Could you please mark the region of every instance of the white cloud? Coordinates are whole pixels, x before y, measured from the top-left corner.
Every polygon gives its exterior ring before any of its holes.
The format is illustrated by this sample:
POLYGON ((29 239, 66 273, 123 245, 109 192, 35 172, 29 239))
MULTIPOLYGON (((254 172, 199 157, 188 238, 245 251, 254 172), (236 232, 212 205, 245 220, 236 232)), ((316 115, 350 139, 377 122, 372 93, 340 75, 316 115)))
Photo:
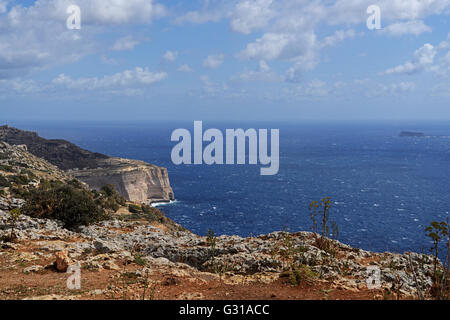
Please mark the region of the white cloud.
POLYGON ((450 83, 446 82, 442 83, 438 83, 432 87, 430 94, 435 97, 445 97, 447 100, 450 96, 450 83))
POLYGON ((440 49, 438 50, 450 48, 450 32, 447 36, 446 40, 442 41, 438 46, 437 48, 440 49))
POLYGON ((224 63, 224 58, 225 58, 224 54, 218 54, 216 55, 211 55, 206 58, 203 63, 203 65, 205 68, 214 69, 218 68, 220 66, 224 63))
POLYGON ((391 85, 390 90, 393 94, 405 93, 414 91, 416 87, 415 83, 411 82, 399 82, 401 83, 391 85))
POLYGON ((105 92, 109 94, 132 96, 143 94, 148 87, 161 81, 167 78, 167 74, 163 72, 151 72, 146 68, 135 67, 135 69, 127 70, 112 75, 108 75, 101 77, 79 78, 75 79, 64 74, 61 74, 49 82, 40 81, 40 82, 30 79, 15 78, 13 79, 0 79, 0 100, 9 97, 35 96, 41 94, 48 98, 50 92, 52 97, 63 97, 67 100, 67 96, 71 91, 76 92, 78 99, 81 93, 88 91, 98 91, 105 92))
POLYGON ((448 51, 442 58, 441 60, 445 63, 450 64, 450 51, 448 51))
POLYGON ((231 7, 231 2, 235 0, 224 0, 226 1, 218 0, 203 0, 203 6, 201 10, 192 10, 185 13, 179 14, 173 21, 177 25, 188 23, 198 24, 202 24, 212 22, 218 22, 229 15, 229 11, 231 7))
POLYGON ((48 89, 48 85, 44 85, 40 84, 33 80, 29 79, 23 80, 25 79, 16 78, 14 79, 0 79, 0 99, 9 96, 23 96, 31 94, 36 94, 44 91, 48 89))
POLYGON ((163 57, 163 58, 166 62, 170 62, 170 63, 174 62, 177 58, 178 56, 178 52, 176 51, 166 51, 166 52, 163 57))
POLYGON ((213 81, 206 75, 201 75, 200 80, 202 84, 202 90, 204 95, 209 96, 216 96, 225 92, 228 90, 228 85, 224 84, 217 83, 213 81))
POLYGON ((396 36, 401 36, 407 34, 412 34, 417 36, 423 33, 432 31, 431 27, 425 25, 423 21, 419 20, 413 20, 415 21, 401 22, 392 24, 385 28, 383 31, 391 35, 396 36))
MULTIPOLYGON (((25 75, 32 71, 76 61, 82 57, 102 49, 95 37, 105 30, 103 26, 137 23, 149 23, 155 18, 162 16, 165 12, 164 7, 157 4, 152 0, 79 0, 75 3, 80 6, 82 19, 81 30, 69 30, 65 27, 68 16, 66 10, 69 4, 73 4, 72 0, 41 0, 28 7, 17 5, 5 7, 5 1, 1 2, 1 7, 9 10, 0 16, 0 78, 10 78, 25 75)), ((133 42, 128 42, 128 47, 132 46, 133 42)), ((122 48, 126 48, 126 42, 122 48)))
POLYGON ((283 89, 283 97, 289 100, 312 100, 329 99, 331 98, 348 100, 349 93, 351 93, 351 99, 366 98, 406 97, 416 90, 416 85, 414 82, 384 83, 380 83, 367 79, 358 79, 348 82, 336 81, 332 83, 317 79, 311 81, 283 89))
POLYGON ((123 51, 132 50, 141 42, 131 37, 133 36, 127 36, 117 39, 112 48, 112 50, 117 51, 123 51))
POLYGON ((413 74, 419 72, 432 65, 435 57, 437 53, 436 48, 432 45, 427 43, 415 52, 413 60, 407 62, 403 64, 385 71, 384 74, 390 75, 399 74, 413 74))
POLYGON ((330 91, 326 82, 319 80, 314 80, 304 85, 299 85, 296 90, 297 97, 298 96, 319 97, 323 97, 329 95, 330 91))
POLYGON ((178 17, 175 21, 176 24, 182 24, 186 22, 192 23, 201 24, 209 22, 216 22, 220 21, 223 17, 223 15, 219 12, 209 12, 201 13, 194 11, 190 12, 189 12, 182 16, 178 17))
POLYGON ((326 37, 321 41, 320 46, 322 47, 326 47, 333 46, 342 41, 349 38, 353 38, 357 35, 356 34, 355 30, 351 29, 349 30, 337 30, 333 35, 326 37))
MULTIPOLYGON (((152 0, 77 0, 76 3, 81 9, 83 24, 116 25, 135 23, 149 23, 155 18, 163 16, 166 14, 166 9, 163 5, 157 4, 152 0)), ((50 12, 58 14, 64 13, 63 18, 65 20, 67 16, 65 12, 68 5, 74 2, 71 0, 47 0, 49 3, 48 9, 56 8, 50 12)))
POLYGON ((74 79, 71 77, 64 74, 60 75, 52 81, 52 84, 58 86, 62 86, 68 89, 81 90, 99 90, 122 89, 148 86, 161 81, 167 77, 167 74, 163 72, 158 72, 156 73, 150 72, 148 68, 143 68, 137 67, 134 69, 125 71, 112 75, 108 75, 101 78, 94 77, 92 78, 84 78, 74 79))
POLYGON ((112 65, 117 64, 117 61, 115 59, 107 57, 108 56, 102 55, 100 58, 100 59, 102 63, 112 65))
POLYGON ((371 83, 363 88, 364 95, 369 98, 391 97, 394 96, 402 96, 407 95, 415 91, 416 87, 415 83, 411 82, 399 82, 401 83, 383 84, 375 83, 371 83))
MULTIPOLYGON (((354 38, 357 34, 351 27, 365 24, 367 18, 366 9, 373 4, 373 0, 335 0, 331 1, 323 0, 310 1, 306 0, 230 0, 226 6, 223 1, 212 1, 205 1, 206 6, 203 10, 191 12, 181 18, 197 23, 219 21, 225 18, 229 19, 231 30, 248 35, 256 31, 261 32, 257 39, 251 40, 238 55, 238 58, 270 61, 275 60, 293 61, 293 66, 288 70, 287 79, 299 79, 305 70, 311 70, 319 63, 321 50, 346 39, 354 38), (334 26, 338 25, 345 26, 346 30, 338 31, 321 39, 317 37, 316 30, 325 25, 334 26), (185 18, 190 15, 190 19, 185 18)), ((419 34, 430 32, 431 28, 423 23, 424 19, 433 15, 450 13, 450 0, 380 0, 376 4, 380 6, 382 15, 382 22, 389 25, 380 34, 392 35, 419 34)), ((410 67, 405 65, 405 70, 410 67)))
POLYGON ((231 80, 234 81, 250 82, 255 81, 267 81, 271 82, 282 81, 283 79, 274 72, 265 61, 261 60, 258 65, 258 70, 250 70, 246 68, 245 70, 232 78, 231 80))
MULTIPOLYGON (((291 61, 293 64, 286 74, 286 81, 299 82, 304 72, 314 69, 320 61, 320 51, 325 47, 332 46, 348 38, 352 38, 356 36, 356 32, 352 29, 348 30, 338 30, 333 34, 321 40, 317 38, 315 30, 319 23, 324 21, 327 15, 327 8, 321 1, 279 1, 271 3, 270 9, 271 15, 271 24, 257 26, 263 30, 264 34, 252 42, 248 43, 245 49, 238 54, 238 58, 245 59, 262 60, 269 61, 276 60, 291 61)), ((253 1, 254 12, 262 12, 261 5, 258 1, 253 1)), ((254 19, 249 14, 247 23, 251 24, 254 19)), ((269 1, 262 4, 268 5, 269 1)))
POLYGON ((178 69, 178 71, 183 72, 191 72, 195 71, 187 64, 185 64, 181 66, 178 69))
POLYGON ((3 13, 5 13, 7 10, 7 6, 9 1, 1 0, 0 1, 0 14, 3 13))
POLYGON ((317 52, 319 48, 315 34, 311 32, 304 32, 295 34, 265 33, 263 37, 258 39, 254 42, 247 45, 246 49, 239 53, 238 57, 244 59, 265 60, 263 61, 280 60, 293 61, 294 65, 287 71, 286 80, 294 82, 298 82, 305 71, 311 70, 317 65, 318 61, 317 52))
POLYGON ((310 33, 293 34, 283 33, 267 33, 254 42, 247 45, 246 49, 239 54, 240 57, 245 59, 268 60, 282 59, 283 60, 293 59, 306 54, 309 50, 315 46, 316 38, 314 34, 310 33))
POLYGON ((316 79, 306 83, 297 85, 289 88, 285 88, 283 91, 283 97, 289 100, 315 100, 327 97, 333 92, 333 88, 327 83, 321 80, 316 79))
POLYGON ((239 32, 245 34, 249 34, 255 30, 261 29, 267 25, 271 19, 271 18, 275 16, 275 12, 270 8, 274 0, 247 0, 238 3, 235 8, 231 18, 230 24, 233 31, 239 32))

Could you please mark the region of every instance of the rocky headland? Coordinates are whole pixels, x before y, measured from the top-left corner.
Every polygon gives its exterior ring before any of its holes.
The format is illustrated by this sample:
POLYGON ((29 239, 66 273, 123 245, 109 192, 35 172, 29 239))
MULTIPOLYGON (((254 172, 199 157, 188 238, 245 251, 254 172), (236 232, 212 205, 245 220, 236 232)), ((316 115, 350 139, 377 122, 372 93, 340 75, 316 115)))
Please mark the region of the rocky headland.
POLYGON ((167 169, 140 161, 110 157, 106 155, 85 150, 65 140, 55 139, 50 140, 42 138, 35 132, 25 131, 7 126, 0 126, 0 140, 11 145, 24 145, 30 153, 49 162, 65 172, 88 184, 93 189, 99 189, 105 185, 112 184, 121 195, 128 200, 139 203, 168 202, 175 199, 170 183, 167 169))

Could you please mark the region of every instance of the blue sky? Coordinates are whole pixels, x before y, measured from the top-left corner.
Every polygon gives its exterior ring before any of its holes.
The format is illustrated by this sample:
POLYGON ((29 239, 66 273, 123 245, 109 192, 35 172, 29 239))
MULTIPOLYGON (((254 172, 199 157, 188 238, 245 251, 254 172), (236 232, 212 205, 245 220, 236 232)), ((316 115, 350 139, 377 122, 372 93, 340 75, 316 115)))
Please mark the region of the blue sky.
POLYGON ((450 93, 450 0, 232 0, 153 1, 149 0, 46 0, 34 1, 0 0, 0 120, 205 120, 362 120, 405 120, 450 119, 449 105, 450 93), (81 30, 71 30, 66 27, 67 7, 74 4, 81 9, 81 30), (381 8, 381 30, 369 30, 366 23, 369 16, 366 11, 371 4, 381 8))

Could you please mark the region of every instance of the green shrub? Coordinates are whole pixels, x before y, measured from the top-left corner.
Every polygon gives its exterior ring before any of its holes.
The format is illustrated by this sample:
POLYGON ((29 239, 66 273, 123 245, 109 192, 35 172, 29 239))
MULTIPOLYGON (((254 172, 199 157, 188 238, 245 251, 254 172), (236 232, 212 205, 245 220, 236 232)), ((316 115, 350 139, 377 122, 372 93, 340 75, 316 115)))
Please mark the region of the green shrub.
POLYGON ((146 219, 150 221, 156 221, 161 223, 164 222, 165 218, 164 214, 158 209, 150 206, 148 205, 142 205, 142 210, 144 214, 146 219))
POLYGON ((288 278, 291 285, 294 286, 298 286, 301 282, 306 281, 308 281, 318 277, 318 274, 311 270, 308 266, 304 265, 300 265, 293 268, 295 269, 285 271, 280 274, 280 278, 288 278))
POLYGON ((134 256, 134 263, 138 264, 136 265, 145 266, 146 264, 146 262, 141 255, 138 254, 134 256))
POLYGON ((21 185, 16 185, 18 186, 14 186, 10 187, 10 193, 15 197, 24 199, 28 197, 30 193, 27 188, 26 188, 21 185))
POLYGON ((6 172, 15 172, 14 168, 12 166, 5 164, 0 164, 0 170, 6 172))
POLYGON ((107 185, 102 187, 100 191, 93 190, 92 193, 94 194, 95 200, 98 206, 102 207, 103 209, 110 210, 114 212, 118 211, 120 207, 126 205, 126 201, 115 189, 114 185, 107 185))
POLYGON ((0 176, 0 187, 8 187, 10 186, 10 182, 9 181, 5 176, 1 175, 0 176))
POLYGON ((32 217, 39 218, 56 219, 62 221, 65 228, 71 229, 75 229, 83 225, 88 225, 105 219, 106 215, 103 209, 96 204, 90 191, 83 189, 74 187, 70 185, 61 185, 51 182, 43 185, 38 188, 31 191, 23 208, 23 213, 32 217))
POLYGON ((29 165, 25 163, 16 161, 9 161, 9 163, 12 167, 13 166, 24 168, 29 168, 29 165))
POLYGON ((71 181, 67 182, 68 185, 73 187, 75 188, 82 189, 83 187, 83 183, 80 181, 76 179, 72 179, 71 181))
POLYGON ((26 175, 14 175, 9 177, 10 180, 18 185, 28 185, 30 181, 31 182, 30 178, 26 175))
POLYGON ((108 184, 110 185, 106 185, 101 188, 101 192, 102 192, 107 196, 109 197, 117 195, 117 192, 114 186, 115 185, 108 184))
POLYGON ((141 213, 143 212, 141 206, 135 204, 131 204, 128 206, 130 213, 141 213))

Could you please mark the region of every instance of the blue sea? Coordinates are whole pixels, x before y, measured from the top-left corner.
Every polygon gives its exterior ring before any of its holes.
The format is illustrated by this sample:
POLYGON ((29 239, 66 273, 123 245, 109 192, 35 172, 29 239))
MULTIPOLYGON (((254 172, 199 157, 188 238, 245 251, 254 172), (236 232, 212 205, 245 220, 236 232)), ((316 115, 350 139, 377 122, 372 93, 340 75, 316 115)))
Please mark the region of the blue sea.
POLYGON ((444 220, 450 215, 450 123, 365 122, 357 123, 297 123, 231 122, 227 123, 203 122, 204 129, 211 128, 271 128, 280 129, 280 170, 277 176, 260 176, 260 166, 217 166, 173 165, 170 157, 172 148, 175 144, 170 141, 171 132, 178 127, 193 130, 193 122, 166 122, 105 123, 81 122, 9 123, 20 128, 35 130, 44 138, 61 138, 66 139, 84 148, 114 156, 138 159, 168 168, 171 182, 177 201, 159 208, 169 217, 196 233, 204 235, 211 229, 218 235, 224 234, 246 236, 263 234, 281 230, 296 231, 310 231, 312 226, 308 210, 309 202, 326 197, 332 197, 331 220, 336 221, 339 227, 339 241, 371 251, 428 251, 430 244, 424 233, 424 228, 433 220, 444 220), (400 138, 399 133, 404 130, 419 131, 427 133, 427 138, 400 138))

